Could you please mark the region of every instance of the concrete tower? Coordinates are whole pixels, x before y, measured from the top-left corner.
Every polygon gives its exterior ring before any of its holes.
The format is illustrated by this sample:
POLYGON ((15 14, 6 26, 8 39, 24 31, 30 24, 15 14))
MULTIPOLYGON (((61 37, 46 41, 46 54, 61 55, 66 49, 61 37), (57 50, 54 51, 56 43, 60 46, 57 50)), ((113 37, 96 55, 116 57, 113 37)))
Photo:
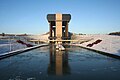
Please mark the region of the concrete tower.
POLYGON ((47 17, 47 19, 49 23, 50 32, 49 39, 52 40, 65 40, 69 39, 68 30, 68 24, 71 18, 71 15, 69 14, 48 14, 47 17))

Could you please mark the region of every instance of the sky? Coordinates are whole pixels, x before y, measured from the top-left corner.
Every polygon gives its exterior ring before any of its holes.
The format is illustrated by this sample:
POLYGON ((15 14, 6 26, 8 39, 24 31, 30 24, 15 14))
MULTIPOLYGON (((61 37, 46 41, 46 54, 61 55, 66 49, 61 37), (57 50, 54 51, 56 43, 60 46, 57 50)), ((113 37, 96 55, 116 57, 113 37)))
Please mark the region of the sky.
POLYGON ((120 0, 0 0, 0 33, 12 33, 19 34, 23 33, 32 34, 40 34, 45 33, 49 31, 49 26, 48 22, 46 18, 47 14, 53 14, 58 13, 67 14, 71 14, 71 20, 69 23, 69 32, 77 33, 90 34, 106 34, 110 32, 113 32, 120 31, 120 0))

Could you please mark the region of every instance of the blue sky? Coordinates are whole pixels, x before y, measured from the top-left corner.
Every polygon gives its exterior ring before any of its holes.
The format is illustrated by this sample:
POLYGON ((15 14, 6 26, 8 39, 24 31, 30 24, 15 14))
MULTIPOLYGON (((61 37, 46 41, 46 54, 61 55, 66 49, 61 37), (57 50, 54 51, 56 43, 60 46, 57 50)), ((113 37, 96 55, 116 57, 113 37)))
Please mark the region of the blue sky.
POLYGON ((5 33, 18 33, 16 34, 22 33, 35 34, 39 34, 44 33, 49 31, 48 23, 46 17, 47 14, 61 13, 66 14, 71 14, 71 20, 69 24, 69 31, 72 32, 77 33, 96 34, 102 34, 116 31, 120 31, 120 0, 0 0, 0 33, 4 32, 5 33))

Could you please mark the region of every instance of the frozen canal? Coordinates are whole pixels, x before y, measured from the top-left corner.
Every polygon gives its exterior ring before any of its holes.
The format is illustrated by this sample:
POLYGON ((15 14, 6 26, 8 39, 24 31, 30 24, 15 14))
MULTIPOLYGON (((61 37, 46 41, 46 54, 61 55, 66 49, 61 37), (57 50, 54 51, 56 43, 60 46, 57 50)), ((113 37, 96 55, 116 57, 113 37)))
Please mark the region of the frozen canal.
POLYGON ((120 60, 118 59, 113 58, 91 51, 78 47, 66 46, 66 50, 64 51, 56 51, 54 48, 54 46, 49 46, 45 47, 42 47, 26 52, 0 60, 0 80, 62 80, 60 79, 67 80, 120 80, 120 60))

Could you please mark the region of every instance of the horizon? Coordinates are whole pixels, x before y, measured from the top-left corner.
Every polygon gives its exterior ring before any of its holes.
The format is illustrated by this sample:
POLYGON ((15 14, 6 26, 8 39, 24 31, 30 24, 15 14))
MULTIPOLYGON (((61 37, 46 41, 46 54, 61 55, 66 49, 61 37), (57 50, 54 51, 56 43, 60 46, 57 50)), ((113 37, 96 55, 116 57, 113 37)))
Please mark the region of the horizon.
MULTIPOLYGON (((24 34, 31 35, 39 35, 48 33, 49 31, 48 32, 38 33, 4 33, 6 34, 12 34, 15 35, 13 34, 18 35, 24 34)), ((111 31, 113 32, 105 33, 81 33, 71 32, 69 33, 81 34, 107 34, 116 32, 120 32, 120 31, 111 31)), ((5 32, 1 32, 0 34, 1 34, 5 32)))
POLYGON ((43 0, 45 1, 37 0, 0 0, 0 35, 1 33, 14 34, 43 34, 47 32, 49 32, 49 26, 48 22, 46 18, 47 14, 54 14, 60 12, 58 13, 67 14, 71 14, 71 20, 69 24, 69 32, 77 33, 90 34, 107 34, 113 32, 119 32, 120 30, 120 7, 120 0, 79 0, 71 1, 65 0, 67 1, 62 0, 58 1, 51 0, 43 0))

